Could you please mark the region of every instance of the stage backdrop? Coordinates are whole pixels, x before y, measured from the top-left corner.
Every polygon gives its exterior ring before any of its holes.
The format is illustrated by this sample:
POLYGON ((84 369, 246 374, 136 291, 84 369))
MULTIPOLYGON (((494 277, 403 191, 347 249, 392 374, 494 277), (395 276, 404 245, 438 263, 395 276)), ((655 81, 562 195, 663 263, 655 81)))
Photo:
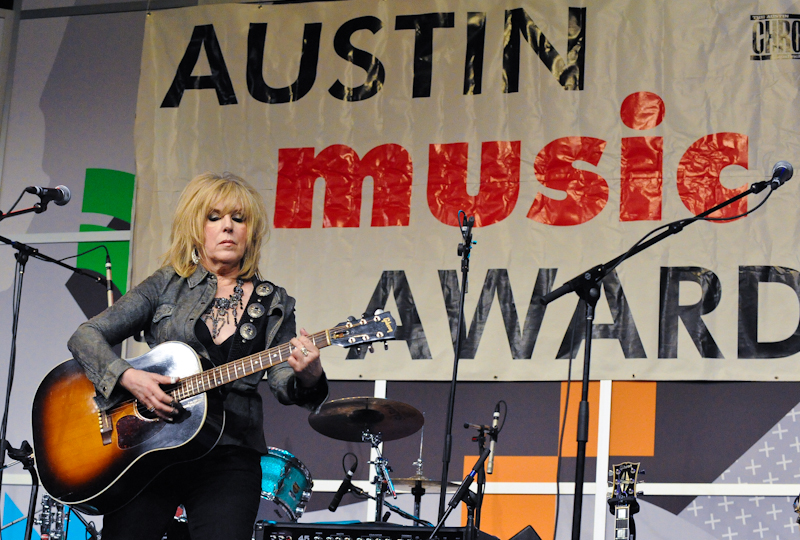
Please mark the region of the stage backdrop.
MULTIPOLYGON (((459 375, 468 380, 563 380, 569 357, 583 351, 583 307, 573 293, 543 307, 535 299, 588 269, 624 253, 650 230, 696 215, 769 177, 776 161, 796 159, 800 145, 798 103, 800 20, 789 3, 589 0, 574 7, 552 0, 353 1, 296 5, 220 5, 154 12, 147 16, 136 120, 137 190, 135 204, 132 284, 154 271, 168 245, 170 220, 180 191, 198 172, 228 170, 249 179, 267 200, 272 230, 264 251, 263 274, 298 298, 298 322, 312 332, 379 308, 390 309, 398 320, 398 341, 373 353, 324 352, 326 371, 334 379, 442 380, 451 378, 461 276, 459 212, 476 220, 465 309, 465 338, 459 375)), ((740 220, 696 223, 619 265, 604 280, 595 322, 592 379, 800 380, 800 260, 797 249, 799 180, 795 179, 776 191, 764 206, 740 220)), ((755 208, 768 191, 741 200, 714 216, 732 217, 755 208)))

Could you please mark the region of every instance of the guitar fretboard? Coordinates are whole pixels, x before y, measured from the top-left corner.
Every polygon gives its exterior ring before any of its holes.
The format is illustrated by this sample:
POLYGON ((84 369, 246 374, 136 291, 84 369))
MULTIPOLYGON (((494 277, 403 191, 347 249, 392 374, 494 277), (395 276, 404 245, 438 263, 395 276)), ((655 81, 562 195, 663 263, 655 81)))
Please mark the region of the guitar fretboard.
MULTIPOLYGON (((184 378, 179 382, 177 387, 169 392, 172 397, 179 401, 208 391, 241 378, 266 369, 284 362, 289 358, 295 347, 288 343, 283 344, 251 355, 184 378)), ((330 333, 339 329, 335 328, 308 336, 317 348, 323 348, 331 345, 330 333)))
POLYGON ((618 505, 615 509, 615 540, 633 540, 630 535, 630 505, 618 505))

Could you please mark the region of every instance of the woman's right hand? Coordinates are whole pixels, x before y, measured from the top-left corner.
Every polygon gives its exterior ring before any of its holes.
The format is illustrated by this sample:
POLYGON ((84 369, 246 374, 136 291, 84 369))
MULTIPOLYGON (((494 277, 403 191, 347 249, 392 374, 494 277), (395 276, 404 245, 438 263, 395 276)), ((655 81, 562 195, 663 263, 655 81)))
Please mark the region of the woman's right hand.
POLYGON ((178 378, 130 368, 124 371, 119 379, 119 384, 127 390, 142 404, 151 412, 163 419, 169 421, 179 412, 173 403, 173 398, 162 389, 160 385, 168 385, 178 383, 178 378))

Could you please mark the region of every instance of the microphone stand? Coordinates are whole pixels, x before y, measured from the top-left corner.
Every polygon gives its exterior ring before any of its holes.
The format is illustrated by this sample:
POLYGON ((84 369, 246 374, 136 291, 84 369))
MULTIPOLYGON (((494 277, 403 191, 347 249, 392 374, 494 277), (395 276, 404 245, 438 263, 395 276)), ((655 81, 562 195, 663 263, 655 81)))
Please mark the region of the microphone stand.
MULTIPOLYGON (((477 473, 477 492, 474 516, 475 529, 480 529, 482 506, 484 492, 486 481, 486 472, 485 468, 482 464, 477 473)), ((473 441, 478 443, 479 455, 483 454, 486 448, 485 444, 486 440, 486 432, 489 432, 490 437, 493 437, 492 433, 493 429, 487 426, 465 423, 463 427, 468 428, 472 427, 478 430, 478 435, 471 438, 473 441)))
POLYGON ((458 489, 449 502, 447 510, 440 519, 430 536, 428 540, 432 540, 438 531, 443 525, 449 515, 457 506, 462 501, 466 502, 469 508, 467 523, 464 534, 464 540, 475 540, 476 536, 476 528, 474 522, 474 515, 477 502, 473 493, 469 488, 479 470, 481 470, 485 461, 489 457, 490 449, 484 449, 470 473, 465 477, 458 489))
POLYGON ((37 473, 35 469, 33 455, 33 450, 27 441, 23 441, 19 449, 13 448, 7 441, 3 440, 2 443, 10 457, 22 463, 25 470, 31 474, 32 488, 30 495, 24 536, 24 540, 30 540, 32 535, 33 520, 38 494, 39 483, 37 473))
POLYGON ((7 213, 0 212, 0 222, 8 218, 33 212, 38 214, 43 212, 47 210, 47 205, 49 201, 44 201, 42 202, 36 203, 31 207, 15 211, 11 211, 7 213))
MULTIPOLYGON (((474 224, 474 217, 465 217, 461 227, 463 242, 458 247, 458 253, 462 258, 461 267, 462 277, 459 302, 459 308, 454 357, 453 375, 451 381, 445 429, 445 434, 441 487, 438 516, 441 521, 445 511, 445 501, 446 491, 443 487, 448 485, 449 466, 452 453, 452 429, 458 368, 462 344, 462 329, 464 317, 464 302, 468 284, 469 260, 472 244, 472 228, 474 224)), ((459 210, 459 214, 464 212, 459 210)))
MULTIPOLYGON (((41 253, 35 247, 0 236, 0 242, 8 245, 17 250, 15 257, 16 261, 14 285, 12 297, 12 320, 11 343, 8 373, 3 416, 0 422, 0 488, 2 487, 3 473, 5 466, 6 453, 12 450, 6 439, 9 418, 8 414, 10 407, 10 397, 14 379, 17 344, 17 335, 19 322, 22 288, 26 264, 30 257, 53 263, 77 273, 88 277, 100 283, 105 282, 103 278, 93 276, 81 269, 66 264, 41 253)), ((46 210, 47 202, 38 203, 30 208, 4 214, 0 211, 0 221, 7 218, 31 212, 40 213, 46 210)), ((32 526, 34 507, 29 507, 28 523, 26 530, 32 526)), ((34 490, 38 492, 38 481, 35 477, 36 482, 34 490)), ((30 471, 33 477, 35 473, 31 463, 30 471)), ((30 538, 29 534, 26 539, 30 538)))
POLYGON ((586 445, 588 441, 589 417, 588 391, 591 355, 594 312, 600 293, 600 283, 608 273, 625 260, 672 235, 678 234, 687 226, 708 216, 712 213, 733 203, 751 194, 759 193, 771 185, 770 181, 753 183, 750 188, 694 217, 677 221, 669 225, 666 230, 650 239, 634 246, 625 253, 603 264, 598 265, 573 278, 560 287, 541 298, 540 303, 545 305, 574 290, 585 305, 585 342, 581 400, 578 411, 577 444, 578 442, 575 481, 575 489, 572 530, 572 540, 580 540, 580 534, 583 488, 586 454, 586 445))

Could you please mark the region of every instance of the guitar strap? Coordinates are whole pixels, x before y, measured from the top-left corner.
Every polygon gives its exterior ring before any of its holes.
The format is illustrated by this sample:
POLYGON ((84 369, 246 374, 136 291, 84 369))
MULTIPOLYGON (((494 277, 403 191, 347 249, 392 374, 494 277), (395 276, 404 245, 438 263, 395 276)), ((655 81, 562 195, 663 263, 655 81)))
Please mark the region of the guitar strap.
MULTIPOLYGON (((269 282, 255 283, 254 290, 242 314, 226 360, 228 362, 245 357, 265 349, 266 347, 264 342, 270 316, 269 309, 272 304, 275 293, 275 287, 269 282)), ((238 383, 234 382, 230 385, 223 387, 223 395, 238 383)), ((260 380, 264 373, 250 375, 244 379, 252 377, 260 380)))

